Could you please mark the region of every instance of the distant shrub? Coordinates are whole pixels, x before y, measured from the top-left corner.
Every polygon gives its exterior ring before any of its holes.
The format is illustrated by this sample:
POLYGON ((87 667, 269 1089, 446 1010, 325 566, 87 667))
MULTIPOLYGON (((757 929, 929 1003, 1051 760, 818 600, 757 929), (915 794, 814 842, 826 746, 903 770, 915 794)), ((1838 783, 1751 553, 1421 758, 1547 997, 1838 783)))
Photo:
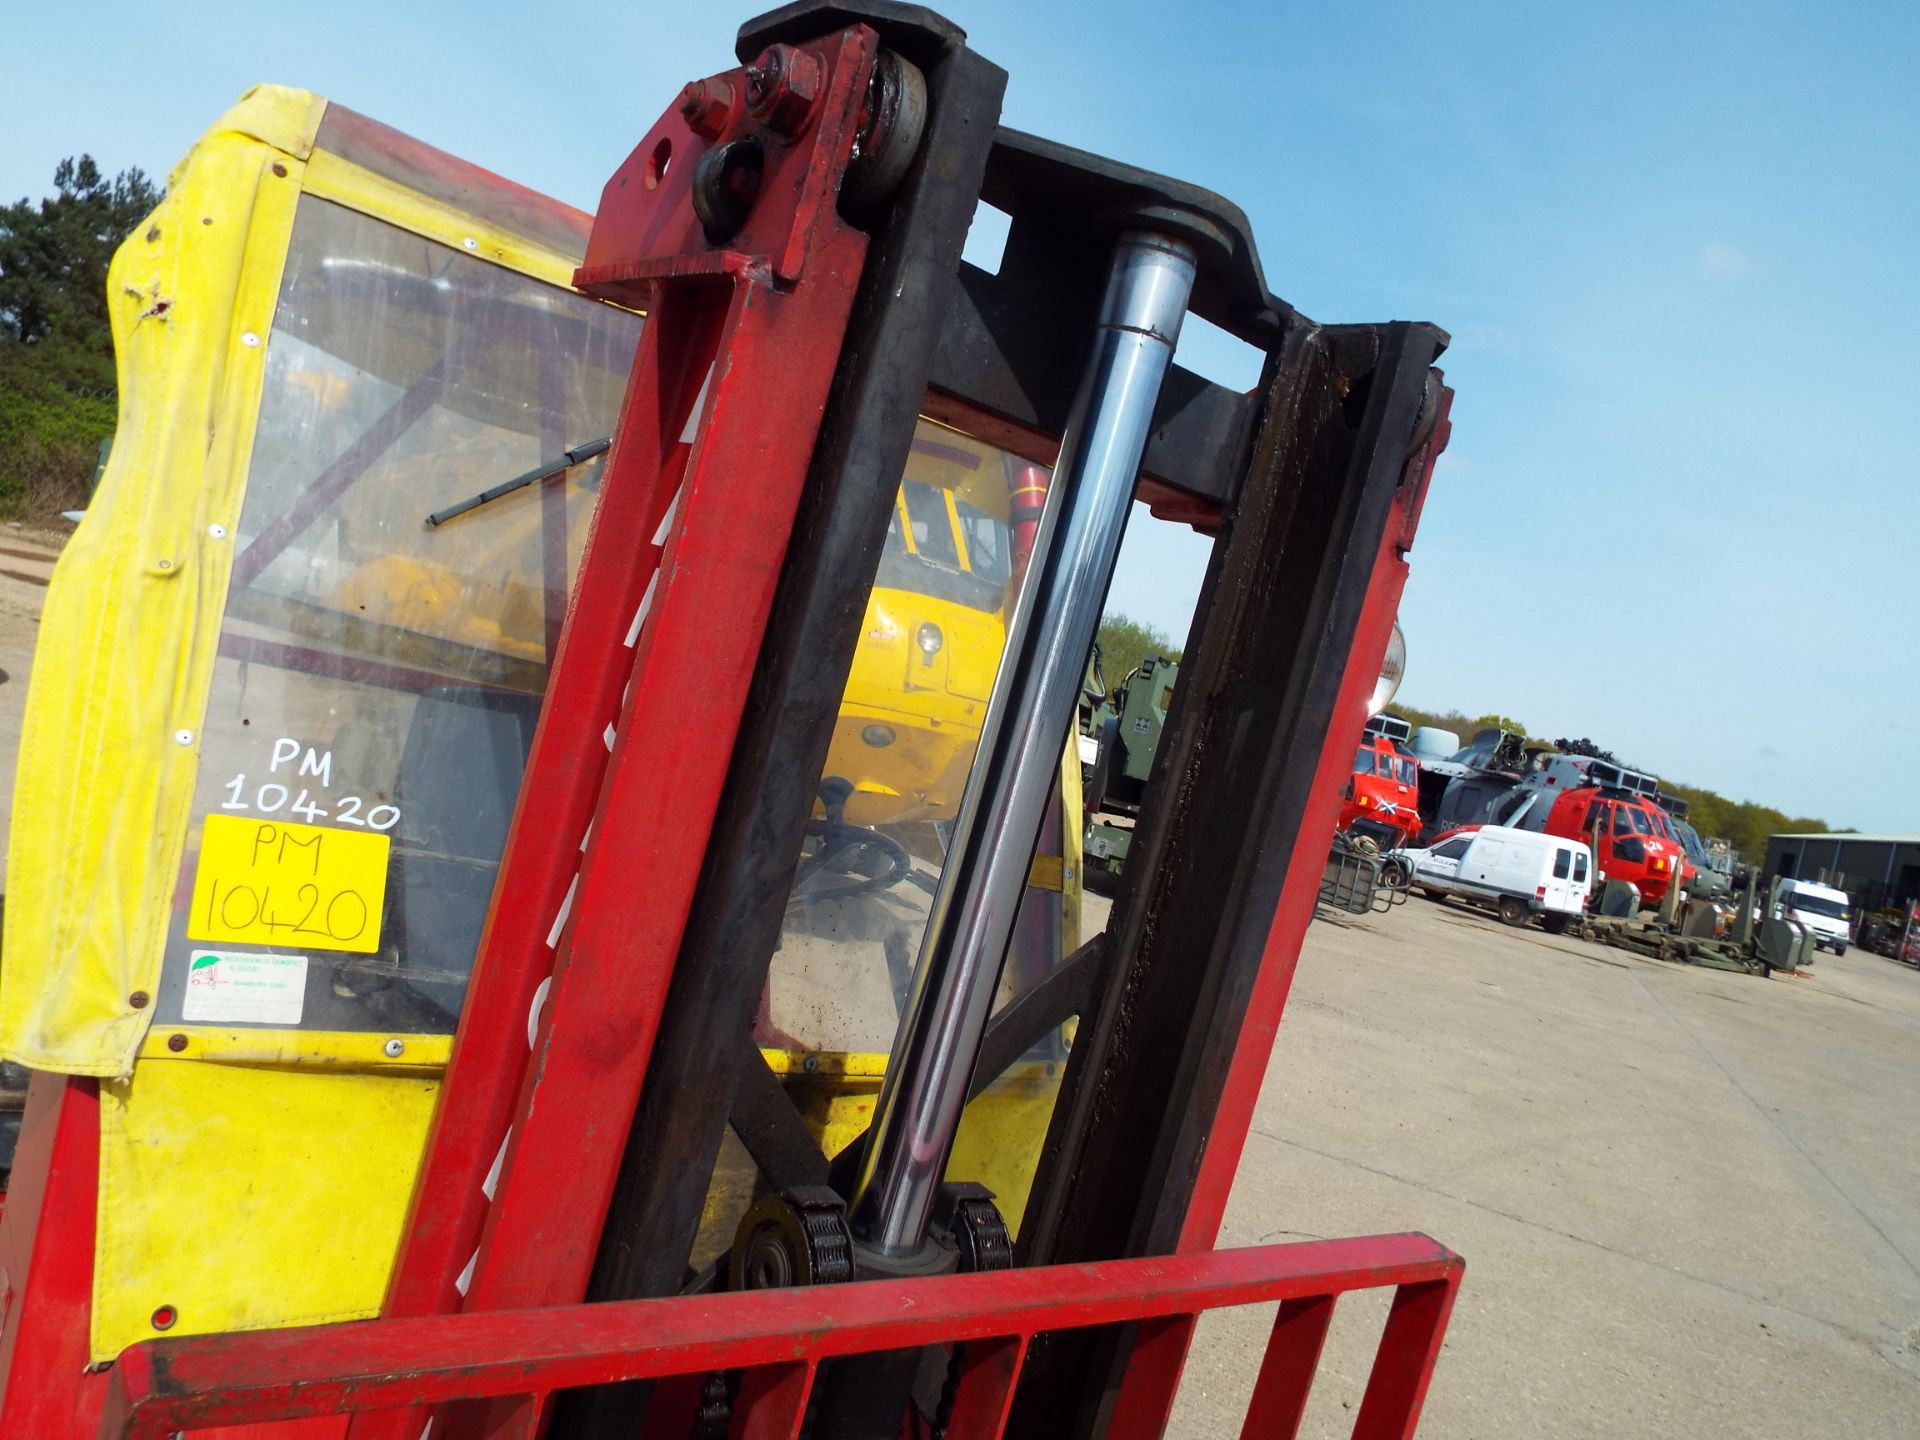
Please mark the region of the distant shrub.
POLYGON ((111 391, 102 394, 90 386, 72 384, 76 368, 53 340, 30 345, 0 338, 0 519, 47 520, 62 510, 82 508, 86 503, 103 441, 113 433, 117 405, 111 391))
POLYGON ((107 269, 116 246, 157 205, 162 193, 136 168, 108 179, 89 155, 62 160, 54 174, 55 193, 36 203, 25 199, 0 207, 0 518, 39 519, 85 505, 103 441, 114 431, 116 380, 105 292, 107 269))

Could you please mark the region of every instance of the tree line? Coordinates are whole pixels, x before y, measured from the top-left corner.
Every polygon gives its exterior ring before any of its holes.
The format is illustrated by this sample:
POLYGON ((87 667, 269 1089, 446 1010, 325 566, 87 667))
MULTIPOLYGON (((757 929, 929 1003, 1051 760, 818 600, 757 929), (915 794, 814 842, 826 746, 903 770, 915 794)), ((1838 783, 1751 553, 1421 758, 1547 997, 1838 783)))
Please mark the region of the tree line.
POLYGON ((54 171, 54 194, 36 202, 26 199, 0 207, 0 517, 41 518, 85 504, 103 447, 116 424, 117 388, 106 292, 107 269, 116 248, 159 202, 162 192, 136 167, 108 179, 90 155, 63 160, 54 171))

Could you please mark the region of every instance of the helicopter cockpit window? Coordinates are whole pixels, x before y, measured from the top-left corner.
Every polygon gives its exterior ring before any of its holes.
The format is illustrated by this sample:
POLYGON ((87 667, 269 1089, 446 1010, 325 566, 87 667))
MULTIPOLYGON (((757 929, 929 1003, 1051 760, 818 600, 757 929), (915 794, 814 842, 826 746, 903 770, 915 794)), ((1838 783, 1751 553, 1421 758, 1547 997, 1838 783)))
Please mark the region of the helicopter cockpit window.
POLYGON ((229 525, 234 556, 202 738, 197 789, 155 1010, 159 1023, 450 1034, 456 1025, 599 479, 596 460, 430 528, 425 517, 612 431, 641 318, 310 195, 300 199, 271 330, 244 503, 229 525))
POLYGON ((1353 773, 1361 775, 1374 775, 1374 752, 1370 747, 1362 746, 1357 753, 1353 768, 1353 773))
POLYGON ((975 576, 992 585, 1004 585, 1011 575, 1010 534, 1006 525, 984 513, 966 501, 956 499, 955 506, 966 544, 969 569, 975 576))
POLYGON ((907 480, 902 487, 916 553, 927 562, 956 570, 960 569, 960 560, 944 491, 922 481, 907 480))
POLYGON ((980 611, 998 612, 1005 603, 1005 587, 1011 571, 1011 534, 1006 523, 953 496, 945 487, 909 477, 904 481, 889 529, 876 584, 925 595, 980 611))

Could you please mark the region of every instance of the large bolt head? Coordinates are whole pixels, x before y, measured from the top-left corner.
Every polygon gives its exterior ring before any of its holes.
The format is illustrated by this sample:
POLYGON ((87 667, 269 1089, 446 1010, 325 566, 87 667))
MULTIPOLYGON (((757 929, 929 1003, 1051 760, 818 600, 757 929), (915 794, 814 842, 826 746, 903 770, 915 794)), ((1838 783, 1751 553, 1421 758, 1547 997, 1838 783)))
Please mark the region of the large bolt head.
POLYGON ((691 129, 704 139, 711 141, 723 133, 730 121, 735 107, 734 89, 727 81, 715 77, 688 83, 682 90, 678 105, 679 111, 691 129))
POLYGON ((825 83, 822 63, 811 53, 786 44, 776 44, 765 49, 746 72, 748 112, 770 129, 789 138, 803 130, 825 83))

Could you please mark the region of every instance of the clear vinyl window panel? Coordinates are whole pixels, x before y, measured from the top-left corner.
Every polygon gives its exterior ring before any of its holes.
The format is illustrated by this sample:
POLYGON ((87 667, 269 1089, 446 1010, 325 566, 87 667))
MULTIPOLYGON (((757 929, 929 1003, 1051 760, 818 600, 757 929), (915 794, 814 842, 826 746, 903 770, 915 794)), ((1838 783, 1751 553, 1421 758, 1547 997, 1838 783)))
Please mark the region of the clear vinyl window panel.
MULTIPOLYGON (((802 853, 798 858, 754 1035, 823 1152, 832 1155, 857 1142, 872 1117, 1001 657, 1020 577, 1010 501, 1045 473, 1024 459, 924 418, 917 425, 852 660, 802 853)), ((987 1183, 1017 1223, 1057 1090, 1068 1032, 1057 1028, 971 1107, 956 1144, 954 1170, 987 1183)), ((1052 889, 1029 888, 1000 988, 1001 1003, 1044 976, 1077 942, 1078 925, 1057 879, 1052 889)), ((743 1149, 731 1137, 722 1149, 692 1260, 697 1269, 723 1257, 759 1180, 743 1149)), ((1038 847, 1059 866, 1064 842, 1057 803, 1038 847)))
MULTIPOLYGON (((1036 468, 1004 450, 924 419, 915 432, 894 520, 877 572, 826 764, 806 849, 793 882, 759 1033, 763 1045, 793 1051, 882 1054, 890 1048, 999 663, 1017 584, 1010 500, 1036 468)), ((1049 934, 1017 942, 1004 989, 1020 989, 1058 960, 1062 941, 1057 891, 1045 921, 1049 934)), ((1040 849, 1056 856, 1062 852, 1057 832, 1040 849)))
MULTIPOLYGON (((1044 467, 956 430, 923 419, 911 447, 896 515, 873 585, 806 843, 787 900, 782 931, 755 1034, 829 1156, 859 1142, 871 1119, 908 995, 948 843, 972 766, 1031 539, 1014 521, 1013 499, 1047 486, 1044 467), (946 537, 921 529, 943 510, 952 529, 946 537)), ((1022 1053, 968 1104, 955 1140, 947 1177, 984 1183, 1017 1234, 1078 1018, 1022 1034, 1022 1053)), ((1063 715, 1058 787, 1046 814, 993 1002, 996 1013, 1041 981, 1105 923, 1106 901, 1079 891, 1082 755, 1063 715)), ((725 1177, 718 1178, 696 1264, 718 1255, 732 1235, 725 1177)))
POLYGON ((272 329, 245 502, 232 528, 233 569, 201 744, 199 779, 157 1005, 159 1023, 449 1034, 457 1021, 599 479, 597 462, 510 494, 435 528, 424 517, 613 430, 641 319, 330 203, 301 198, 272 329))

